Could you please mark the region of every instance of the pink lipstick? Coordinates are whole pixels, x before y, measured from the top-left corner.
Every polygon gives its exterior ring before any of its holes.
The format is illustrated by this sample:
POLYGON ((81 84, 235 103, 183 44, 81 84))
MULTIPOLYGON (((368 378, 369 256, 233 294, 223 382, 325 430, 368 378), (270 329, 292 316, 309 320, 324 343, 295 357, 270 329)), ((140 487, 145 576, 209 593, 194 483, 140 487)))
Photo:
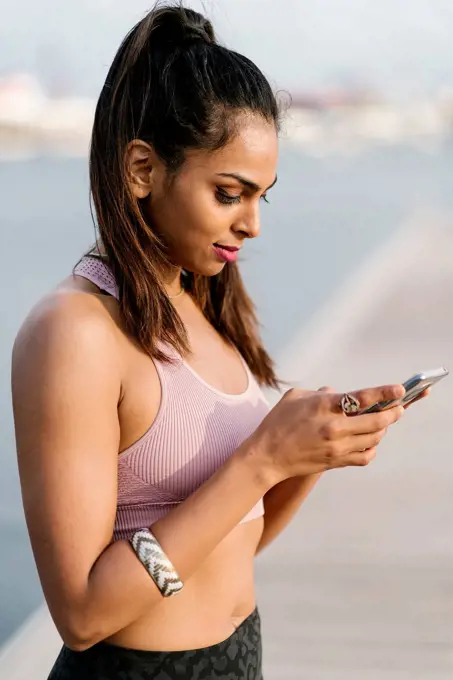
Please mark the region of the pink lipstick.
POLYGON ((235 246, 227 246, 216 244, 215 243, 213 247, 217 256, 221 261, 228 262, 235 262, 238 258, 239 248, 235 246))

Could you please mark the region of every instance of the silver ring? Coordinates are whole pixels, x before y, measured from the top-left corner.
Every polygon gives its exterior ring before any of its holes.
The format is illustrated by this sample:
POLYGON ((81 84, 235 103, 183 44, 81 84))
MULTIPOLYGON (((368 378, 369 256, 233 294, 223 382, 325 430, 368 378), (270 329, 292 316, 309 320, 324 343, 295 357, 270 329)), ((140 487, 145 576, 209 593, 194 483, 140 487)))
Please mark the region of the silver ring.
POLYGON ((351 415, 357 413, 360 409, 360 404, 359 400, 349 393, 345 393, 341 399, 340 406, 342 410, 345 415, 351 415))

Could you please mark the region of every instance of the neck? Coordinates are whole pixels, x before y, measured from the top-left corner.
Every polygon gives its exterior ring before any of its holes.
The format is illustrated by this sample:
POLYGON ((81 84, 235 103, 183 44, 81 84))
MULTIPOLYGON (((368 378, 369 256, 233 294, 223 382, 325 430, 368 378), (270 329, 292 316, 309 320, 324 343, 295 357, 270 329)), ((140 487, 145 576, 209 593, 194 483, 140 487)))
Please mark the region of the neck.
POLYGON ((177 296, 181 291, 183 287, 181 279, 182 270, 179 268, 174 268, 165 278, 165 287, 167 294, 171 297, 177 296))

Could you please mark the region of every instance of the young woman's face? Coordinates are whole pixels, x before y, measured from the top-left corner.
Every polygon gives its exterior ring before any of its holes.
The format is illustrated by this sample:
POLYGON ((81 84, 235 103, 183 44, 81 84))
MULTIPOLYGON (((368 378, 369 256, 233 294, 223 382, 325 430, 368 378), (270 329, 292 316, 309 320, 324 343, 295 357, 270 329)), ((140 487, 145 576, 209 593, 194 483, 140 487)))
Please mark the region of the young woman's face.
POLYGON ((278 153, 278 141, 275 126, 258 116, 244 116, 237 135, 220 150, 213 152, 195 150, 187 152, 185 163, 175 176, 170 178, 163 167, 155 164, 151 172, 151 189, 145 204, 149 219, 167 247, 170 260, 176 265, 188 271, 208 276, 218 274, 227 262, 235 261, 246 240, 258 236, 260 231, 260 202, 264 200, 267 192, 275 182, 278 153))

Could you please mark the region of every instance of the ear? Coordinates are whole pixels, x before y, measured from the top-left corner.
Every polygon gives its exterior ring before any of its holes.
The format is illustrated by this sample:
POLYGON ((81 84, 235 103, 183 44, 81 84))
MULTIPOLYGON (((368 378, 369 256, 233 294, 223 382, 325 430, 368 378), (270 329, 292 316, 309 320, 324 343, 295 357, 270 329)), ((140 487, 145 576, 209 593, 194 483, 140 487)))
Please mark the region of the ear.
POLYGON ((144 199, 148 197, 152 191, 153 178, 155 167, 155 153, 152 146, 141 140, 134 140, 128 144, 126 152, 126 166, 131 189, 134 195, 138 199, 144 199))

